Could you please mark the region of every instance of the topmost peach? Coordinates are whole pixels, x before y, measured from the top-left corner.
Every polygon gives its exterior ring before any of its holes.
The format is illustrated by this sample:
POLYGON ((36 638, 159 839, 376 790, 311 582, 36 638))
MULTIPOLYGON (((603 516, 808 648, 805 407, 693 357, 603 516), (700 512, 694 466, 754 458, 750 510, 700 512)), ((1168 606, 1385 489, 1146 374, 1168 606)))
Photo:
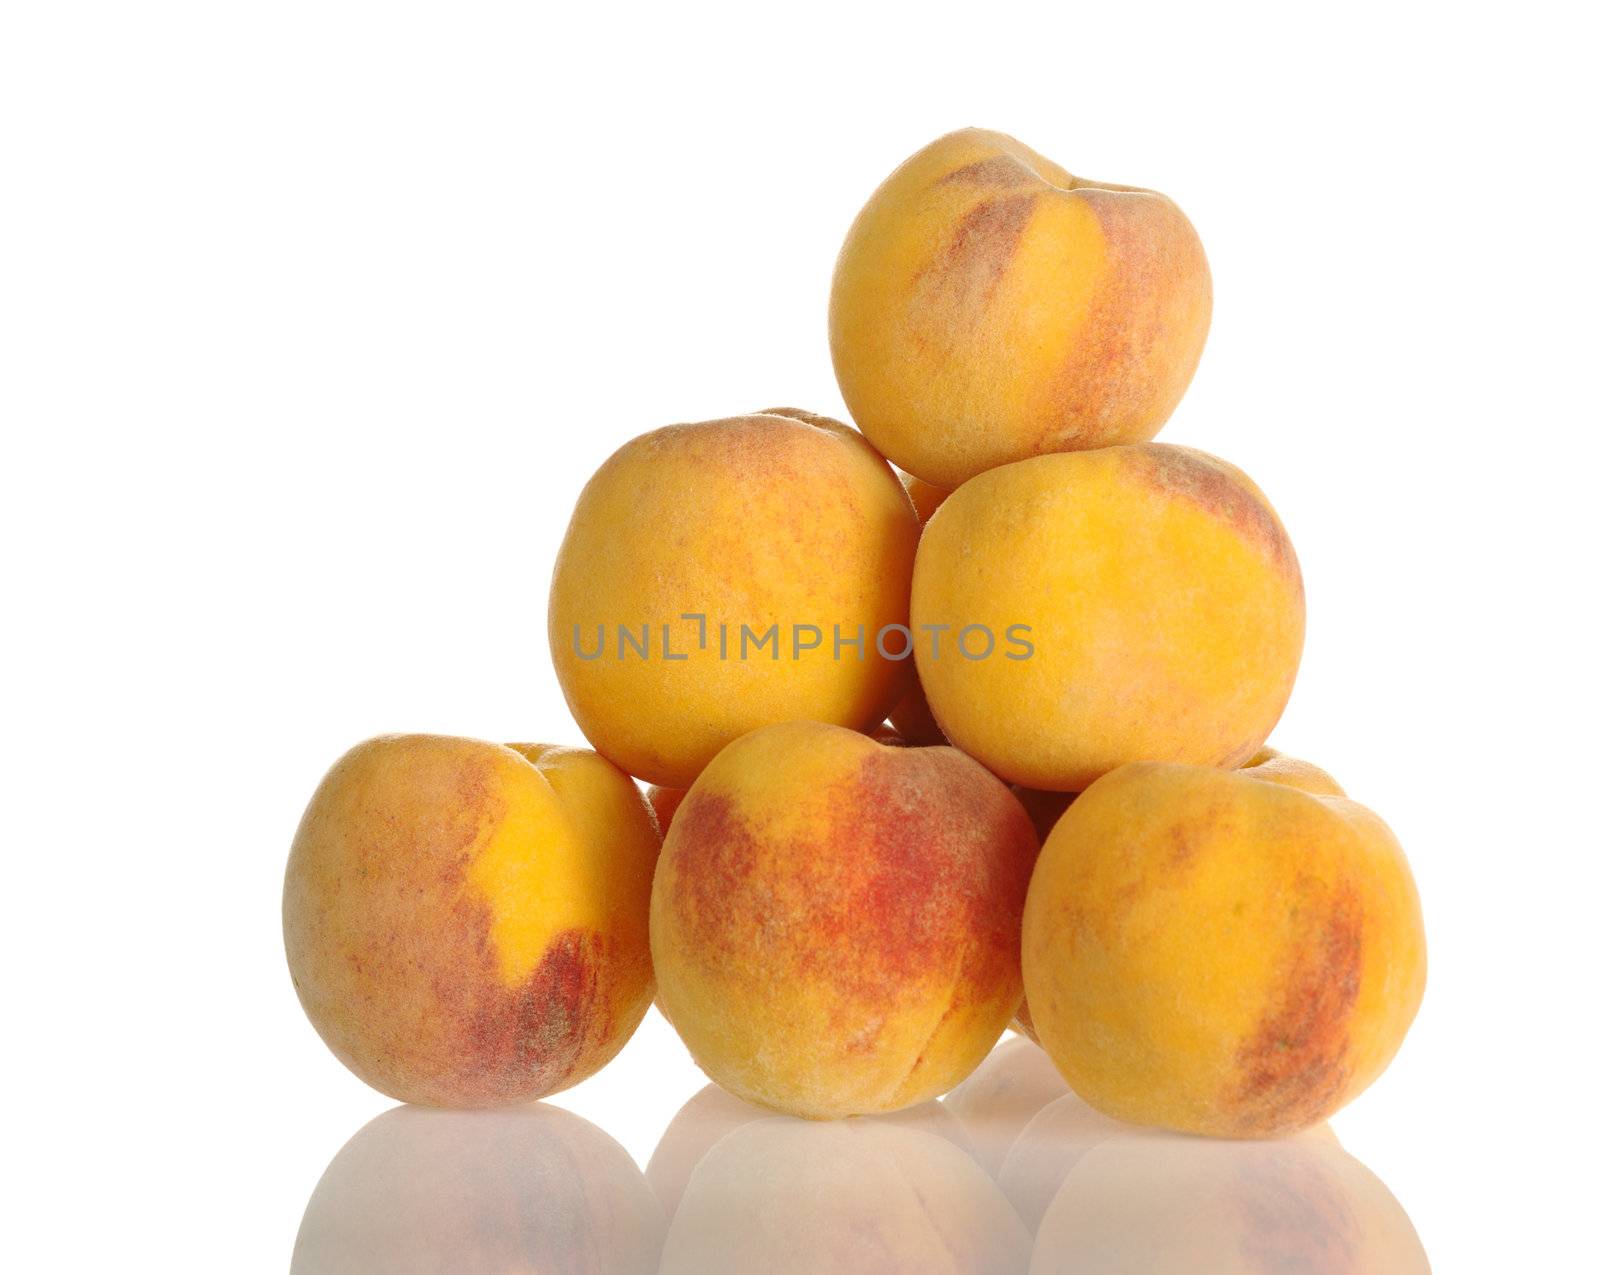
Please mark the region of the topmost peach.
POLYGON ((897 168, 870 198, 848 233, 836 266, 829 314, 833 361, 843 397, 862 432, 895 464, 934 485, 952 488, 986 469, 1039 454, 1145 441, 1159 432, 1193 378, 1212 313, 1210 272, 1198 236, 1176 204, 1157 192, 1077 178, 1009 136, 968 128, 933 142, 897 168))

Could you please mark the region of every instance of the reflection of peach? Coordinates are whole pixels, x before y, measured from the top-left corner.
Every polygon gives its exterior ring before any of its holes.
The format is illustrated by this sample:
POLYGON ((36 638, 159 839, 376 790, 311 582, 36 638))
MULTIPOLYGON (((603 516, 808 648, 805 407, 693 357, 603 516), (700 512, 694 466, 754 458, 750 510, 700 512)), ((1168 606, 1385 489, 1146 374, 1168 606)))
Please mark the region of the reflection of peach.
POLYGON ((1088 1151, 1108 1138, 1130 1131, 1131 1127, 1099 1113, 1070 1091, 1040 1109, 1017 1136, 996 1177, 999 1184, 1025 1225, 1034 1230, 1069 1172, 1088 1151))
MULTIPOLYGON (((652 1154, 645 1175, 670 1220, 678 1205, 690 1174, 716 1143, 733 1130, 754 1121, 774 1118, 772 1111, 741 1100, 714 1084, 708 1084, 690 1099, 675 1115, 652 1154)), ((931 1100, 901 1111, 873 1118, 889 1126, 915 1129, 934 1134, 970 1154, 976 1154, 965 1128, 938 1100, 931 1100)))
POLYGON ((400 1275, 448 1271, 456 1275, 496 1275, 511 1271, 556 1271, 604 1275, 654 1272, 665 1226, 660 1210, 629 1155, 600 1129, 563 1110, 541 1104, 509 1111, 458 1113, 399 1107, 368 1123, 333 1159, 308 1203, 294 1249, 292 1275, 400 1275))
POLYGON ((875 1275, 1019 1271, 1027 1267, 1027 1234, 995 1186, 971 1157, 937 1136, 871 1118, 819 1124, 774 1117, 741 1126, 720 1140, 694 1170, 668 1232, 661 1263, 662 1275, 768 1275, 871 1272, 875 1275))
POLYGON ((1000 1043, 983 1063, 943 1100, 945 1107, 959 1119, 973 1140, 981 1164, 992 1176, 997 1174, 1016 1137, 1042 1107, 1070 1092, 1049 1057, 1032 1041, 1015 1037, 1000 1043))
MULTIPOLYGON (((1070 1092, 1043 1107, 1018 1135, 997 1175, 997 1181, 1029 1230, 1035 1230, 1068 1175, 1083 1158, 1100 1145, 1118 1137, 1144 1137, 1166 1139, 1170 1136, 1143 1130, 1101 1114, 1070 1092)), ((1330 1125, 1323 1123, 1302 1132, 1296 1138, 1338 1145, 1330 1125)))
POLYGON ((1309 1275, 1422 1275, 1431 1267, 1405 1211, 1379 1179, 1329 1138, 1309 1136, 1270 1142, 1224 1142, 1135 1133, 1106 1139, 1080 1158, 1040 1221, 1031 1270, 1037 1275, 1058 1271, 1081 1275, 1192 1275, 1215 1272, 1305 1273, 1309 1275))
POLYGON ((1225 1137, 1266 1137, 1301 1129, 1327 1118, 1376 1079, 1397 1051, 1423 996, 1426 961, 1419 897, 1403 853, 1387 825, 1361 805, 1240 770, 1138 762, 1115 770, 1082 793, 1058 822, 1039 857, 1025 912, 1023 962, 1028 1001, 1039 1038, 1074 1091, 1103 1112, 1130 1122, 1225 1137))
POLYGON ((909 664, 885 656, 900 653, 892 627, 907 620, 909 583, 919 526, 911 501, 893 471, 859 433, 836 421, 788 408, 655 430, 627 443, 602 465, 581 493, 554 567, 547 623, 555 670, 575 720, 596 749, 633 775, 653 783, 685 788, 724 744, 761 725, 788 720, 820 720, 864 731, 883 720, 908 685, 909 664))
POLYGON ((1077 178, 1008 135, 967 128, 938 139, 899 166, 874 193, 849 231, 836 265, 830 305, 830 343, 841 392, 862 432, 896 464, 932 483, 953 488, 980 471, 1037 454, 1139 441, 1153 437, 1176 407, 1196 368, 1211 319, 1211 279, 1199 238, 1177 204, 1153 191, 1077 178))
POLYGON ((638 786, 617 768, 589 750, 492 743, 444 736, 394 735, 361 743, 334 765, 311 800, 293 844, 284 883, 283 925, 290 972, 309 1019, 335 1054, 363 1080, 393 1097, 430 1106, 471 1107, 527 1101, 576 1084, 610 1060, 633 1033, 650 1003, 652 987, 647 931, 649 891, 660 840, 638 786))
POLYGON ((843 728, 796 721, 755 730, 724 749, 689 790, 666 838, 652 893, 650 936, 662 1008, 708 1076, 739 1096, 793 1114, 822 1118, 898 1110, 942 1093, 966 1077, 988 1052, 1014 1013, 1021 993, 1018 951, 1020 908, 1038 844, 1025 814, 1006 786, 954 748, 895 748, 843 728))

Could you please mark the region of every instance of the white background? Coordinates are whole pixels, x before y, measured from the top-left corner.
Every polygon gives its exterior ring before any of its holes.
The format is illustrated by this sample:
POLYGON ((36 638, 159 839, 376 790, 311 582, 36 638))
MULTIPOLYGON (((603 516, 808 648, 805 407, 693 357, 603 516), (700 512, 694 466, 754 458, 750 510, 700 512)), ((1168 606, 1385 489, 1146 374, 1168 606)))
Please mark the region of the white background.
MULTIPOLYGON (((1076 173, 1169 192, 1199 227, 1216 281, 1215 323, 1197 379, 1162 437, 1220 453, 1260 482, 1292 531, 1309 587, 1309 638, 1297 692, 1273 742, 1323 765, 1390 822, 1411 854, 1429 922, 1432 984, 1412 1037, 1386 1077, 1335 1122, 1341 1137, 1407 1207, 1438 1271, 1573 1268, 1591 1248, 1595 873, 1596 262, 1593 67, 1572 6, 1270 5, 565 6, 379 3, 22 3, 0 16, 0 518, 5 519, 7 1124, 13 1269, 282 1270, 307 1196, 338 1146, 388 1102, 343 1071, 304 1022, 283 967, 278 913, 283 861, 299 812, 325 767, 353 741, 393 729, 578 743, 549 667, 543 621, 551 558, 581 483, 612 449, 643 429, 786 402, 840 414, 824 333, 831 260, 856 209, 894 164, 940 133, 971 123, 1010 131, 1076 173)), ((654 1014, 613 1067, 556 1100, 605 1128, 641 1161, 699 1074, 654 1014)))

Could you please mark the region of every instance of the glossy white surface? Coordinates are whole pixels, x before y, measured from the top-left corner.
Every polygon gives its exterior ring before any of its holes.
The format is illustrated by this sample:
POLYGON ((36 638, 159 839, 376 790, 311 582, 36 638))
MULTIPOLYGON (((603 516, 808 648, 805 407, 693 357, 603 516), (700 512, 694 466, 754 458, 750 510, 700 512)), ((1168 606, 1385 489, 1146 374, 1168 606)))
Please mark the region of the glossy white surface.
MULTIPOLYGON (((543 623, 550 561, 580 486, 610 451, 645 428, 783 403, 840 412, 824 334, 829 271, 850 218, 892 165, 941 132, 971 123, 1008 130, 1077 173, 1171 192, 1201 231, 1217 285, 1214 327, 1195 382, 1161 438, 1218 453, 1251 474, 1284 517, 1305 571, 1310 631, 1298 687, 1273 743, 1323 766, 1392 825, 1411 858, 1425 903, 1432 977, 1418 1023, 1389 1073, 1334 1122, 1343 1144, 1406 1209, 1439 1272, 1572 1271, 1592 1252, 1596 819, 1596 270, 1593 45, 1573 4, 947 4, 565 6, 312 0, 20 0, 0 7, 0 641, 4 646, 5 1143, 11 1175, 0 1261, 12 1270, 282 1271, 319 1176, 354 1133, 393 1104, 345 1073, 305 1022, 284 969, 278 913, 286 845, 318 777, 354 741, 390 729, 579 742, 549 669, 543 623)), ((609 1069, 556 1099, 645 1166, 678 1109, 706 1082, 655 1014, 609 1069)), ((1073 1224, 1161 1236, 1180 1219, 1104 1204, 1131 1177, 1182 1180, 1177 1157, 1113 1163, 1073 1224)), ((1044 1219, 1061 1162, 1047 1154, 1019 1200, 1044 1219)), ((972 1134, 981 1168, 1009 1181, 996 1136, 972 1134)), ((548 1164, 533 1136, 502 1149, 548 1164)), ((950 1190, 994 1195, 966 1171, 950 1190)), ((462 1138, 463 1174, 484 1149, 462 1138)))
POLYGON ((643 1170, 605 1130, 549 1103, 509 1112, 450 1113, 397 1107, 362 1127, 336 1156, 314 1191, 297 1234, 294 1274, 437 1271, 687 1272, 722 1275, 750 1272, 981 1272, 1179 1273, 1247 1270, 1256 1275, 1412 1275, 1430 1270, 1422 1243, 1394 1194, 1323 1126, 1277 1143, 1216 1142, 1137 1130, 1096 1115, 1059 1082, 1041 1083, 1042 1054, 1032 1043, 1012 1037, 950 1098, 887 1117, 815 1124, 763 1111, 707 1085, 677 1111, 643 1170))

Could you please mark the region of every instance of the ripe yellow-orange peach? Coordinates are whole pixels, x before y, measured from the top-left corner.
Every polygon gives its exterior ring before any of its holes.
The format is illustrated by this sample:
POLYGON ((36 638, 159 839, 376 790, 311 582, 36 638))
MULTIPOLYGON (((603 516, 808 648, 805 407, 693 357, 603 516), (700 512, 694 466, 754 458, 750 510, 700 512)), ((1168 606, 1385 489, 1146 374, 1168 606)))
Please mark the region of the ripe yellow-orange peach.
POLYGON ((1194 374, 1209 328, 1212 280, 1198 235, 1175 203, 1154 191, 1077 178, 1009 136, 968 128, 941 138, 907 160, 875 191, 849 231, 836 265, 830 307, 830 341, 840 389, 853 418, 874 445, 897 465, 929 483, 951 489, 986 469, 1038 454, 1142 441, 1154 436, 1174 410, 1194 374))
POLYGON ((369 1085, 406 1102, 445 1107, 481 1107, 523 1102, 567 1088, 601 1068, 627 1041, 650 1004, 653 988, 647 935, 649 891, 660 839, 638 786, 614 766, 589 750, 495 743, 432 735, 391 735, 359 744, 335 764, 312 797, 291 848, 283 896, 284 937, 293 982, 311 1022, 336 1056, 369 1085))
POLYGON ((1040 854, 1024 914, 1024 980, 1038 1038, 1077 1095, 1108 1115, 1133 1123, 1224 1137, 1270 1137, 1323 1121, 1368 1086, 1391 1061, 1418 1009, 1425 981, 1426 959, 1419 899, 1404 855, 1387 825, 1356 802, 1237 771, 1163 763, 1134 763, 1115 770, 1081 794, 1057 824, 1040 854))
POLYGON ((1124 762, 1152 759, 1234 767, 1254 755, 1282 713, 1296 676, 1303 642, 1305 606, 1298 561, 1283 526, 1259 489, 1237 468, 1193 449, 1149 443, 1033 458, 984 473, 953 492, 922 531, 911 597, 917 670, 932 713, 950 741, 1002 777, 1030 788, 1075 792, 1124 762))
POLYGON ((722 750, 689 790, 666 837, 653 888, 650 935, 661 1007, 701 1067, 721 1086, 752 1102, 811 1119, 887 1112, 914 1105, 954 1086, 981 1061, 1014 1013, 1021 993, 1018 957, 1020 909, 1038 845, 1031 826, 1012 793, 979 765, 950 747, 898 748, 838 727, 789 722, 753 731, 722 750))
POLYGON ((686 788, 720 747, 756 727, 783 720, 814 719, 865 731, 881 721, 909 684, 909 662, 892 659, 904 642, 889 626, 905 624, 918 521, 910 499, 891 468, 853 428, 795 409, 661 428, 630 441, 601 466, 579 498, 555 566, 547 621, 555 669, 574 718, 595 748, 628 772, 655 784, 686 788))

